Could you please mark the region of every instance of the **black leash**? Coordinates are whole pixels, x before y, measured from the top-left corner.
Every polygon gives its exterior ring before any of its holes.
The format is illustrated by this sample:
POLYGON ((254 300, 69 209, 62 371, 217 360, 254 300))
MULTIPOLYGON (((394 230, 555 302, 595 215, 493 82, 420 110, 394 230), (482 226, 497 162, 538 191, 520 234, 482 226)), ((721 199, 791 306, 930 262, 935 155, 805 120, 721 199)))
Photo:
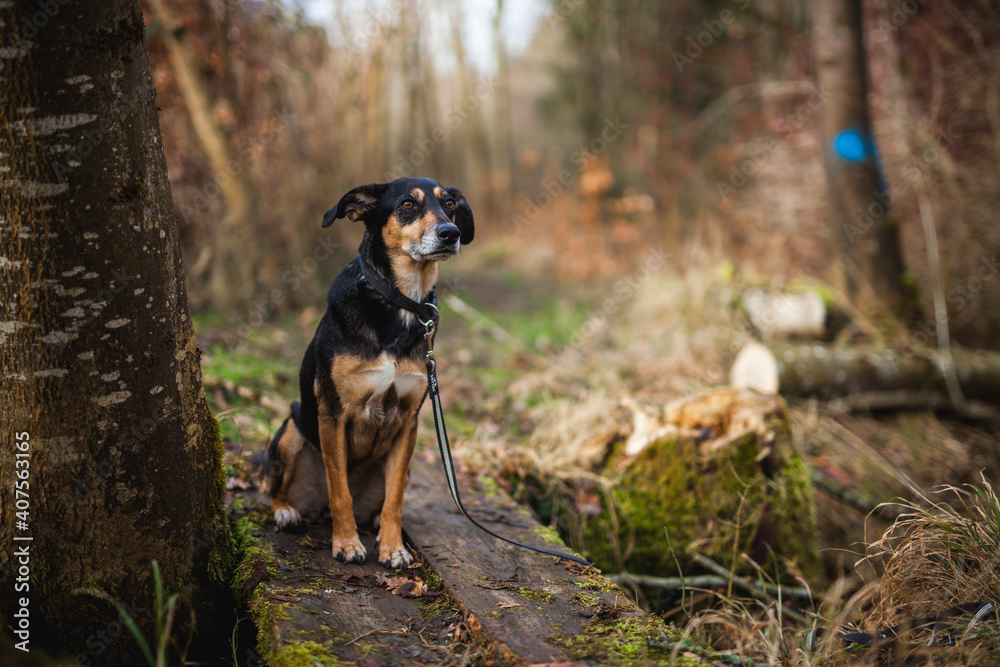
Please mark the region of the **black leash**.
POLYGON ((414 314, 425 328, 424 336, 428 347, 426 356, 429 390, 440 453, 451 495, 458 508, 467 519, 477 527, 495 538, 516 546, 548 555, 573 561, 587 567, 593 567, 591 563, 578 556, 522 543, 502 536, 487 528, 474 519, 466 510, 461 500, 443 414, 436 372, 436 362, 434 357, 433 342, 439 318, 439 312, 436 306, 436 291, 432 290, 426 302, 420 303, 404 295, 371 267, 363 258, 359 258, 362 272, 367 282, 391 304, 414 314))

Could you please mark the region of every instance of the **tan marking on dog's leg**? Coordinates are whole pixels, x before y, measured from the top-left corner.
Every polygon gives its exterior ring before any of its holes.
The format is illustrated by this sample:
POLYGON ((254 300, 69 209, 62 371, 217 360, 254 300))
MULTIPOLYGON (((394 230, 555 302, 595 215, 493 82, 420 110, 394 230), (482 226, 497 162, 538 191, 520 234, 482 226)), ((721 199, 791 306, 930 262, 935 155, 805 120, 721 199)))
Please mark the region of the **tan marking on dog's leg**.
POLYGON ((290 419, 285 426, 285 432, 276 447, 276 460, 271 462, 268 472, 268 493, 270 497, 272 510, 279 530, 300 525, 301 516, 298 510, 290 504, 288 498, 297 460, 304 444, 304 440, 290 419), (277 488, 277 492, 272 491, 277 488))
POLYGON ((413 557, 403 545, 401 529, 403 498, 408 479, 408 469, 415 445, 417 429, 416 416, 407 417, 407 425, 401 429, 386 459, 385 466, 385 480, 386 488, 385 499, 380 517, 378 538, 379 550, 379 564, 394 569, 407 567, 414 561, 413 557))
POLYGON ((333 525, 332 538, 332 554, 335 559, 342 561, 363 564, 366 558, 366 550, 359 539, 353 513, 353 501, 349 491, 347 468, 346 416, 342 413, 335 422, 322 398, 319 398, 319 427, 321 451, 326 471, 330 511, 333 525))
POLYGON ((278 529, 283 530, 290 527, 298 526, 301 522, 301 514, 287 501, 287 495, 283 490, 276 496, 271 498, 271 506, 278 529))

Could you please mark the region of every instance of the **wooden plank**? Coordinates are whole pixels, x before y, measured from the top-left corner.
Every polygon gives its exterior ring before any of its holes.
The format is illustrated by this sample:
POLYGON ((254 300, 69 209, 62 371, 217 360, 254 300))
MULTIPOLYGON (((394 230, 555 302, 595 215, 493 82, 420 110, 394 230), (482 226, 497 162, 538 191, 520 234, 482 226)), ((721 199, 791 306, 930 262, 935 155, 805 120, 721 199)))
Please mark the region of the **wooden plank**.
MULTIPOLYGON (((599 585, 577 565, 499 541, 474 526, 458 511, 449 493, 438 457, 424 454, 414 459, 404 512, 404 529, 410 540, 439 575, 462 606, 471 626, 480 628, 503 647, 501 652, 512 664, 566 662, 570 657, 549 641, 558 636, 579 635, 597 609, 618 610, 616 617, 640 615, 617 588, 599 585)), ((462 479, 462 500, 469 512, 493 531, 520 542, 564 551, 568 548, 544 529, 501 490, 477 487, 462 479)))

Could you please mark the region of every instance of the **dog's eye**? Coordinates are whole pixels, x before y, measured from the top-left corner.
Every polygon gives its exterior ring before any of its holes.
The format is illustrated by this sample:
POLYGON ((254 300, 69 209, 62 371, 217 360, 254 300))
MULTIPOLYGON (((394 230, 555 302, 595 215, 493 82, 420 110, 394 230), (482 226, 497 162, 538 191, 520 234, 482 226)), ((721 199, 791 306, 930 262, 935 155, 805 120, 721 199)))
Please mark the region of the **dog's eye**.
POLYGON ((406 210, 411 210, 415 207, 413 201, 409 200, 405 200, 402 204, 402 208, 406 210))
POLYGON ((447 209, 451 210, 455 208, 455 201, 450 199, 449 199, 444 204, 447 209))

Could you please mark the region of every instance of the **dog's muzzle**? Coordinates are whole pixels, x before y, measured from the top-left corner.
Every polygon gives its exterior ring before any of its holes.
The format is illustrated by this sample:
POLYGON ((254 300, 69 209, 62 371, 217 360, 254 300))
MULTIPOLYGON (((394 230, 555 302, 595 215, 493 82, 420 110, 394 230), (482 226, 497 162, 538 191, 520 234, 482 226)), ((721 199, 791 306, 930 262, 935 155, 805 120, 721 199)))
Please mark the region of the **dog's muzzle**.
POLYGON ((424 234, 418 246, 409 253, 413 258, 419 260, 440 260, 447 259, 458 253, 460 246, 460 230, 456 225, 450 222, 446 222, 438 225, 424 234))

